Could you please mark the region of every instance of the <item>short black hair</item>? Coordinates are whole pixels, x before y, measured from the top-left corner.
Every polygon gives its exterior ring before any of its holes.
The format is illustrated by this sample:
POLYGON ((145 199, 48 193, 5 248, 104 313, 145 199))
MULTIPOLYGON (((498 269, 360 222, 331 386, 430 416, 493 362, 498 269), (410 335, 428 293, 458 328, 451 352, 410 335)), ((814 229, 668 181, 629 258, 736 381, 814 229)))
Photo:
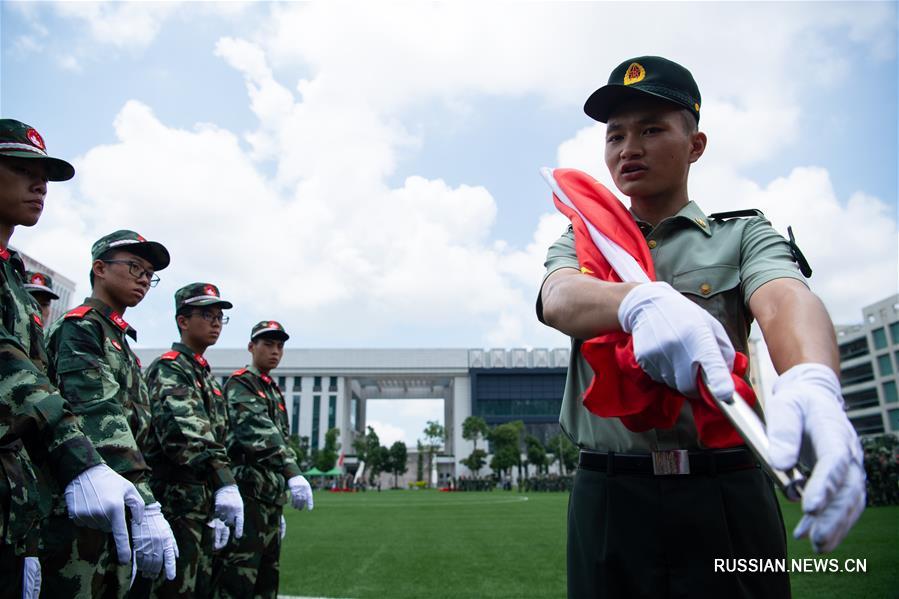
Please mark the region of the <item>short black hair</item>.
POLYGON ((97 260, 108 260, 116 258, 114 257, 122 250, 110 249, 105 252, 91 262, 91 268, 89 274, 89 280, 92 291, 94 287, 94 282, 93 263, 97 260))
POLYGON ((176 324, 179 336, 180 338, 182 331, 178 325, 177 320, 179 316, 183 316, 189 319, 195 311, 195 308, 191 306, 182 306, 181 308, 177 309, 175 314, 176 324))
POLYGON ((698 122, 693 114, 689 110, 684 108, 679 111, 680 114, 683 121, 684 129, 687 134, 690 135, 698 132, 698 122))

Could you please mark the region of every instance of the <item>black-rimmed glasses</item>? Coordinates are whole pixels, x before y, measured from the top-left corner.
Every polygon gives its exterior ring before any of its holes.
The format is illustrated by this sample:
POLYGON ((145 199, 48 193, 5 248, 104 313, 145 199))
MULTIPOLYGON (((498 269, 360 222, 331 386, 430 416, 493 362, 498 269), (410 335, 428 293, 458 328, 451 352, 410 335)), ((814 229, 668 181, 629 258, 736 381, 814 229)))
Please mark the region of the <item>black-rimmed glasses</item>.
POLYGON ((152 271, 144 269, 141 265, 131 260, 113 259, 101 260, 106 263, 116 263, 127 264, 129 267, 129 274, 139 281, 146 276, 149 283, 150 287, 155 287, 161 279, 152 271))

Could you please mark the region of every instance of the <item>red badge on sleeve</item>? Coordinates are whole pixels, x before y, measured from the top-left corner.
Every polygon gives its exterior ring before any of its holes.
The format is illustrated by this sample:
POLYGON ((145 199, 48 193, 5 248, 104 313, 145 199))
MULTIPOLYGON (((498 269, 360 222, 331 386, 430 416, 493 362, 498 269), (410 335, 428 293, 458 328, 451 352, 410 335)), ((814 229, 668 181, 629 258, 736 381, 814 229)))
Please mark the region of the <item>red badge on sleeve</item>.
POLYGON ((33 319, 36 324, 42 328, 43 328, 43 324, 41 318, 37 314, 33 314, 33 319))
POLYGON ((71 310, 65 314, 64 318, 83 318, 92 308, 86 305, 82 305, 71 310))

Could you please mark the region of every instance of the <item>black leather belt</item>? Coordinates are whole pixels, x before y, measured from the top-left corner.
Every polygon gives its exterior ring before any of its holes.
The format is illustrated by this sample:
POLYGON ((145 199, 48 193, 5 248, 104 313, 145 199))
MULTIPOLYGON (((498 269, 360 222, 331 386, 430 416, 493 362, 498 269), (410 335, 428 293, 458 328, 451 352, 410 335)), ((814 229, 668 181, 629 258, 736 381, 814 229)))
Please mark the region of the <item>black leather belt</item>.
POLYGON ((676 450, 656 451, 648 454, 606 453, 581 450, 579 457, 579 468, 616 475, 655 475, 660 476, 694 474, 714 475, 719 472, 727 472, 758 467, 758 463, 749 450, 743 447, 716 450, 676 450))

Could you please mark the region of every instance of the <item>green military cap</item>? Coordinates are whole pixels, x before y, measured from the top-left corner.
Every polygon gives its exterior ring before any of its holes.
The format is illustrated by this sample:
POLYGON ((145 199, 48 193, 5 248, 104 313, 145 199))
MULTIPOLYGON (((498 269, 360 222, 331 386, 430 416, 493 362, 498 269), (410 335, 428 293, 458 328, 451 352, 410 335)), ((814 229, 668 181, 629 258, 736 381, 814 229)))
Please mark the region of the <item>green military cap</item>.
POLYGON ((125 250, 148 260, 156 271, 162 270, 170 264, 170 257, 166 248, 160 243, 147 240, 136 232, 128 230, 119 230, 102 237, 94 243, 91 250, 92 260, 97 260, 111 250, 125 250))
POLYGON ((286 341, 290 338, 281 324, 276 321, 270 320, 258 322, 252 329, 251 334, 251 341, 252 341, 261 336, 274 338, 282 341, 286 341))
POLYGON ((199 306, 197 307, 219 306, 223 309, 229 309, 233 307, 231 303, 225 300, 221 299, 219 289, 214 285, 209 283, 197 282, 185 286, 176 291, 175 296, 175 306, 177 311, 184 307, 199 306))
POLYGON ((25 288, 32 294, 41 293, 48 294, 53 300, 60 298, 52 289, 52 278, 46 273, 29 271, 26 274, 25 288))
POLYGON ((613 70, 606 85, 593 92, 584 105, 584 110, 587 115, 600 122, 606 122, 612 110, 623 101, 646 95, 657 97, 673 103, 690 111, 698 122, 701 100, 699 89, 690 71, 675 62, 656 56, 643 56, 624 61, 613 70))
POLYGON ((74 167, 64 160, 48 156, 43 138, 33 127, 13 119, 0 119, 0 156, 7 156, 17 158, 41 160, 46 166, 49 180, 54 181, 65 181, 70 179, 75 175, 74 167))

